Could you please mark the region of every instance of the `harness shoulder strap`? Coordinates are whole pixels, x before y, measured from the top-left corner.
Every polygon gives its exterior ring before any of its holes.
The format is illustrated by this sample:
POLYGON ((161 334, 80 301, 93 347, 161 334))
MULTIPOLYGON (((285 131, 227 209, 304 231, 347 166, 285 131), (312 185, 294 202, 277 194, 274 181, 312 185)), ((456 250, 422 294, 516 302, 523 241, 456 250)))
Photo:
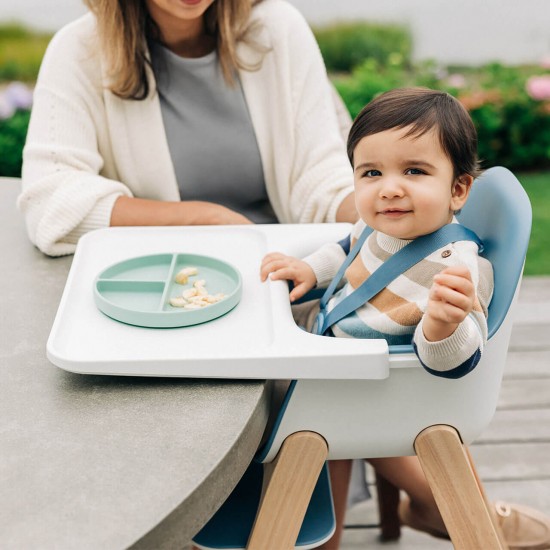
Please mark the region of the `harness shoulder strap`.
POLYGON ((328 328, 363 305, 399 276, 436 250, 450 243, 463 240, 470 240, 477 244, 481 252, 483 248, 482 242, 473 231, 457 223, 446 225, 434 232, 415 239, 385 261, 362 285, 336 305, 330 312, 326 313, 326 307, 338 284, 344 276, 346 270, 359 252, 367 237, 372 233, 372 229, 367 226, 340 268, 336 276, 327 289, 321 300, 319 313, 313 330, 317 334, 324 334, 328 328))

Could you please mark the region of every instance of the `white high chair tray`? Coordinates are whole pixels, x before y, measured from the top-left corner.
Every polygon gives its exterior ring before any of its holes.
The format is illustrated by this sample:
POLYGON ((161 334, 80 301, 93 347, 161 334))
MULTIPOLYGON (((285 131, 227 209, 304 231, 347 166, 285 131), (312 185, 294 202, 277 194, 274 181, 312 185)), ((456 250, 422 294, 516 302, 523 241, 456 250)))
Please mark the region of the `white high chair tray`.
POLYGON ((349 233, 349 224, 301 224, 297 225, 279 225, 111 228, 91 232, 80 240, 47 344, 47 356, 54 365, 69 371, 87 374, 270 379, 304 378, 315 379, 362 379, 385 378, 389 372, 388 348, 385 340, 363 340, 331 338, 310 334, 296 326, 292 317, 286 281, 260 282, 259 271, 261 260, 267 252, 278 251, 297 256, 303 256, 325 242, 337 241, 349 233), (207 255, 229 263, 242 275, 242 295, 239 303, 225 315, 204 323, 176 328, 148 328, 126 324, 112 319, 100 311, 94 301, 94 281, 108 266, 138 256, 178 253, 207 255))

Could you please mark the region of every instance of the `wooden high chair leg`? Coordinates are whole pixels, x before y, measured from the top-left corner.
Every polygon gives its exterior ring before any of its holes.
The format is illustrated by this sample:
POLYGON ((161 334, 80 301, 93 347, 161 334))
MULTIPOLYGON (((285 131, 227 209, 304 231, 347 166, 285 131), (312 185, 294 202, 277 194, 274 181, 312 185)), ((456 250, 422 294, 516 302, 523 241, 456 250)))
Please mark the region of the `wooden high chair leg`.
POLYGON ((263 550, 274 547, 278 550, 289 550, 294 549, 296 541, 321 470, 328 455, 328 448, 325 440, 319 434, 312 432, 298 432, 287 437, 273 463, 267 466, 270 472, 265 472, 267 477, 261 501, 247 546, 247 550, 263 550))
POLYGON ((468 447, 464 445, 464 449, 468 458, 469 462, 485 504, 502 547, 507 550, 508 548, 501 526, 497 519, 495 508, 488 498, 480 478, 478 474, 472 457, 468 447))
POLYGON ((400 492, 398 488, 377 473, 376 476, 377 497, 380 523, 380 540, 385 542, 399 539, 401 534, 400 527, 400 522, 398 514, 398 507, 400 499, 400 492))
POLYGON ((466 451, 463 446, 458 433, 452 426, 436 425, 423 430, 416 438, 414 447, 434 496, 452 542, 456 550, 468 550, 480 548, 487 550, 506 550, 507 547, 501 544, 480 490, 466 451))

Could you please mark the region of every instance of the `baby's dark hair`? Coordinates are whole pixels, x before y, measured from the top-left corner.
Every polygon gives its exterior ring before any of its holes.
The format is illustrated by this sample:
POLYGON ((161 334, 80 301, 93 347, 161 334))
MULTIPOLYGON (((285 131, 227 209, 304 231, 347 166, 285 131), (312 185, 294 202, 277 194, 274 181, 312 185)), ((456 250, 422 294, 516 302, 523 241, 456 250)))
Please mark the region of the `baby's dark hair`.
POLYGON ((410 131, 405 135, 419 137, 436 127, 441 147, 453 165, 455 178, 467 173, 475 178, 481 173, 477 151, 477 133, 471 118, 464 106, 455 98, 447 93, 424 88, 402 88, 386 92, 377 97, 366 105, 355 119, 349 133, 347 145, 348 156, 352 165, 355 147, 362 138, 388 130, 404 128, 410 126, 410 131))

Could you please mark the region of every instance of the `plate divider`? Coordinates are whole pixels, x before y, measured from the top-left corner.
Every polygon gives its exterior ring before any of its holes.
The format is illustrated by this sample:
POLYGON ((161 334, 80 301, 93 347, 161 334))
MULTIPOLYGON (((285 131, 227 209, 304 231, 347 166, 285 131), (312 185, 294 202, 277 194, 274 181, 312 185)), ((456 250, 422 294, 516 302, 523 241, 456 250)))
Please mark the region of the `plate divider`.
POLYGON ((171 289, 175 274, 175 269, 176 267, 178 254, 172 254, 172 258, 165 285, 161 299, 161 302, 159 306, 159 311, 164 311, 164 306, 167 301, 168 297, 167 296, 171 289))

